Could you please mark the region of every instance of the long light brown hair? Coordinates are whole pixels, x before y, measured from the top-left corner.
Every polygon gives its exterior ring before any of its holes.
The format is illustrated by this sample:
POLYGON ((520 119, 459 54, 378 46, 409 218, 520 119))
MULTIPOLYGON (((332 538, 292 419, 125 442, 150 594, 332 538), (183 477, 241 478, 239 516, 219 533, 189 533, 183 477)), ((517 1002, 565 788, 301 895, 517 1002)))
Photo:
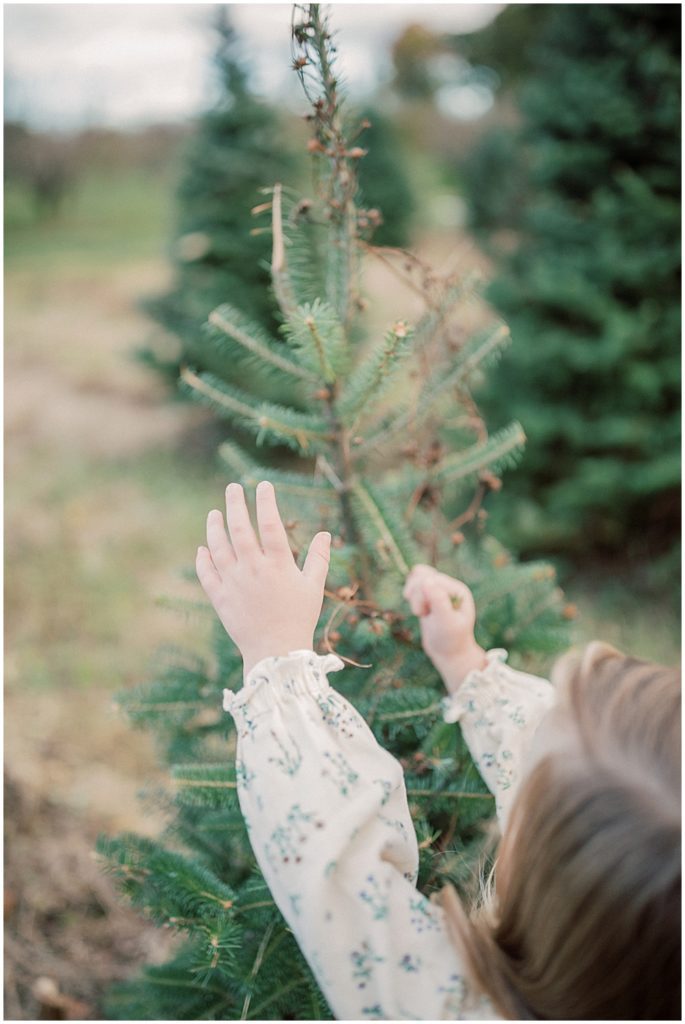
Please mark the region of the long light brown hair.
POLYGON ((499 851, 496 867, 477 908, 468 916, 452 888, 442 893, 450 934, 476 986, 488 995, 503 1016, 514 1019, 680 1019, 680 896, 681 858, 680 751, 680 672, 623 655, 605 643, 593 642, 581 654, 571 652, 558 662, 552 677, 558 688, 557 746, 540 756, 521 783, 499 851))

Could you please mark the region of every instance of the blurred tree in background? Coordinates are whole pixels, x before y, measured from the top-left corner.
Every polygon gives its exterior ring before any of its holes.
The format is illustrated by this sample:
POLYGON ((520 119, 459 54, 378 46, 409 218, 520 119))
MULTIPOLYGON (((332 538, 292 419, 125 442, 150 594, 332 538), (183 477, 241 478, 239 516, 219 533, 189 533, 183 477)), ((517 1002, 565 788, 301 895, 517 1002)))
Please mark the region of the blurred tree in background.
POLYGON ((535 45, 555 5, 509 4, 489 25, 475 33, 450 37, 450 42, 455 51, 471 62, 494 68, 500 80, 497 103, 500 110, 506 105, 514 113, 515 123, 497 124, 486 131, 464 158, 459 161, 457 169, 468 203, 468 220, 470 228, 478 234, 481 245, 491 254, 495 254, 498 247, 506 247, 512 243, 512 232, 522 231, 529 189, 529 170, 526 150, 521 140, 518 94, 533 71, 535 45))
MULTIPOLYGON (((289 468, 268 468, 231 439, 218 452, 232 479, 244 483, 250 502, 259 479, 272 479, 296 558, 315 529, 328 528, 334 536, 324 606, 314 642, 319 650, 337 650, 349 665, 335 685, 357 706, 378 738, 404 764, 409 802, 420 841, 419 890, 428 895, 448 881, 465 884, 482 849, 480 823, 492 814, 493 802, 475 768, 458 728, 442 720, 444 685, 422 651, 418 623, 401 596, 410 566, 427 560, 468 582, 478 605, 477 640, 485 647, 503 646, 530 665, 566 646, 570 614, 549 565, 518 565, 484 529, 483 493, 500 488, 499 472, 513 464, 525 438, 517 422, 490 434, 472 399, 471 388, 508 341, 507 326, 491 319, 479 330, 468 330, 468 310, 477 299, 474 281, 459 273, 441 278, 410 253, 398 258, 426 306, 414 324, 392 319, 384 331, 364 332, 362 289, 363 260, 378 257, 367 241, 374 218, 356 205, 358 163, 363 157, 339 93, 330 33, 315 4, 298 13, 294 28, 300 76, 312 109, 310 147, 318 183, 313 201, 274 185, 270 196, 271 280, 283 319, 280 343, 241 310, 225 304, 211 313, 208 331, 226 362, 222 376, 193 363, 182 370, 183 387, 247 437, 290 456, 289 468), (255 368, 299 392, 306 411, 285 402, 267 402, 231 379, 232 358, 242 349, 251 355, 255 368), (460 513, 452 520, 444 510, 456 502, 460 513)), ((222 689, 242 686, 242 658, 204 599, 200 606, 212 619, 213 648, 208 658, 175 651, 148 684, 121 696, 134 724, 154 730, 171 767, 175 792, 160 797, 169 814, 168 830, 159 841, 130 834, 101 840, 98 849, 125 893, 157 923, 183 936, 173 959, 112 990, 107 1012, 116 1019, 328 1019, 330 1012, 256 865, 239 807, 238 790, 249 782, 233 763, 234 725, 221 710, 222 689)))
POLYGON ((435 82, 431 67, 433 59, 443 48, 441 41, 433 32, 419 24, 410 24, 400 35, 393 45, 392 58, 394 69, 393 85, 399 95, 409 99, 426 99, 432 97, 435 90, 435 82))
POLYGON ((449 45, 472 64, 488 66, 496 70, 504 91, 514 90, 526 80, 531 70, 532 50, 556 4, 509 4, 486 26, 473 33, 447 36, 449 45))
POLYGON ((383 220, 374 232, 374 244, 401 247, 408 245, 410 240, 412 219, 416 205, 400 142, 391 119, 382 114, 378 108, 368 107, 360 112, 361 121, 368 124, 360 138, 360 143, 367 153, 359 166, 360 200, 363 207, 379 209, 383 220))
POLYGON ((604 556, 651 563, 653 582, 675 581, 679 570, 680 492, 680 9, 674 5, 599 4, 546 6, 539 37, 530 51, 530 74, 520 77, 521 129, 488 136, 466 166, 467 189, 477 235, 501 265, 487 296, 511 324, 514 345, 479 395, 482 406, 494 423, 515 413, 529 436, 526 456, 510 485, 508 505, 493 510, 492 530, 523 552, 556 552, 577 561, 604 556))
MULTIPOLYGON (((239 297, 242 310, 266 329, 275 329, 277 305, 269 286, 269 239, 262 233, 255 233, 255 220, 250 210, 262 201, 260 190, 265 182, 292 177, 296 169, 293 147, 288 144, 280 118, 274 110, 252 94, 226 5, 219 5, 214 16, 218 42, 215 60, 219 93, 217 102, 203 117, 187 148, 181 181, 177 193, 177 228, 173 246, 174 278, 170 292, 144 303, 151 316, 180 342, 180 355, 173 359, 163 357, 151 345, 140 352, 142 359, 176 382, 181 364, 190 358, 194 365, 215 370, 218 353, 208 344, 203 328, 210 311, 230 297, 239 297)), ((249 369, 238 355, 235 370, 237 375, 249 374, 249 369)))

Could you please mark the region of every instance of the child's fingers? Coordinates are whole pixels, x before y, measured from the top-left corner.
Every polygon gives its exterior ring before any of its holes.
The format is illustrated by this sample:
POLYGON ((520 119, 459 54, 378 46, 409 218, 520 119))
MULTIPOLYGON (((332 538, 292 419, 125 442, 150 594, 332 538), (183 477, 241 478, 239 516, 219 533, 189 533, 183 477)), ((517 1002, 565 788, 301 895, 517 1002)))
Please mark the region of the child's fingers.
POLYGON ((268 554, 280 557, 289 556, 292 560, 292 554, 290 548, 286 531, 281 519, 277 504, 274 486, 269 481, 262 481, 257 485, 256 494, 256 504, 257 518, 262 549, 268 554))
POLYGON ((403 590, 403 595, 410 607, 412 612, 417 615, 422 615, 425 604, 425 599, 423 593, 422 584, 419 579, 414 579, 410 583, 406 584, 403 590))
POLYGON ((429 606, 422 587, 419 585, 413 588, 407 599, 414 614, 420 617, 428 614, 429 606))
POLYGON ((428 585, 424 587, 424 593, 428 609, 427 614, 431 614, 436 613, 442 617, 447 614, 453 615, 454 611, 454 606, 450 595, 443 586, 432 586, 428 585))
POLYGON ((309 577, 323 588, 328 572, 330 557, 331 534, 327 532, 320 532, 315 535, 310 545, 302 570, 303 575, 309 577))
POLYGON ((222 513, 216 509, 209 512, 207 519, 206 533, 209 552, 214 567, 221 577, 235 564, 235 556, 227 539, 222 513))
POLYGON ((416 564, 410 571, 405 582, 405 587, 429 576, 432 574, 437 574, 437 570, 430 566, 425 564, 416 564))
POLYGON ((412 568, 405 581, 402 593, 406 600, 410 603, 410 596, 413 591, 420 587, 422 583, 431 578, 431 573, 436 573, 429 566, 417 565, 412 568))
POLYGON ((210 552, 207 547, 201 546, 197 548, 196 561, 196 573, 204 591, 212 603, 215 603, 218 598, 221 588, 222 580, 216 568, 213 563, 210 552))
POLYGON ((249 515, 242 486, 237 483, 230 483, 226 489, 226 502, 227 522, 231 543, 237 559, 253 560, 261 552, 249 515))

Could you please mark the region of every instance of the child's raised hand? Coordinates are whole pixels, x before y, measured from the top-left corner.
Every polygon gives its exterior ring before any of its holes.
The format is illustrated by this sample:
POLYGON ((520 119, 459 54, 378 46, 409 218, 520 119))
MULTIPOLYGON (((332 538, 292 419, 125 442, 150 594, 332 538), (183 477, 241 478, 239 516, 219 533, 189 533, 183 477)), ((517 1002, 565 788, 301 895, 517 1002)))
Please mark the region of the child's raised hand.
POLYGON ((455 690, 471 668, 483 668, 486 662, 485 652, 475 641, 474 632, 476 612, 473 596, 466 584, 427 565, 420 564, 413 567, 406 580, 403 593, 413 612, 419 616, 422 644, 424 650, 444 679, 448 689, 455 690))
POLYGON ((256 488, 256 504, 259 539, 252 526, 242 487, 234 482, 226 487, 226 518, 229 536, 225 530, 223 513, 216 509, 209 512, 207 519, 207 547, 201 546, 197 550, 196 569, 200 583, 232 640, 237 644, 243 658, 245 676, 261 658, 285 654, 296 649, 312 649, 314 632, 321 610, 330 556, 330 533, 318 532, 312 540, 302 570, 297 565, 291 552, 286 531, 279 514, 273 484, 263 480, 256 488))

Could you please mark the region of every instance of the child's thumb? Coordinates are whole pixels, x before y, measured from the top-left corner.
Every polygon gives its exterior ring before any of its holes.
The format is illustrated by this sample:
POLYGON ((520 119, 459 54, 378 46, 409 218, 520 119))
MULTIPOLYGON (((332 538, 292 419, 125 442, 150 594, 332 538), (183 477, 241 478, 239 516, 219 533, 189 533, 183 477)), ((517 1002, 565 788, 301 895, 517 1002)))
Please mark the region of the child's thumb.
POLYGON ((330 559, 331 533, 327 532, 319 532, 313 537, 302 570, 303 575, 314 580, 322 586, 325 582, 328 571, 330 559))

